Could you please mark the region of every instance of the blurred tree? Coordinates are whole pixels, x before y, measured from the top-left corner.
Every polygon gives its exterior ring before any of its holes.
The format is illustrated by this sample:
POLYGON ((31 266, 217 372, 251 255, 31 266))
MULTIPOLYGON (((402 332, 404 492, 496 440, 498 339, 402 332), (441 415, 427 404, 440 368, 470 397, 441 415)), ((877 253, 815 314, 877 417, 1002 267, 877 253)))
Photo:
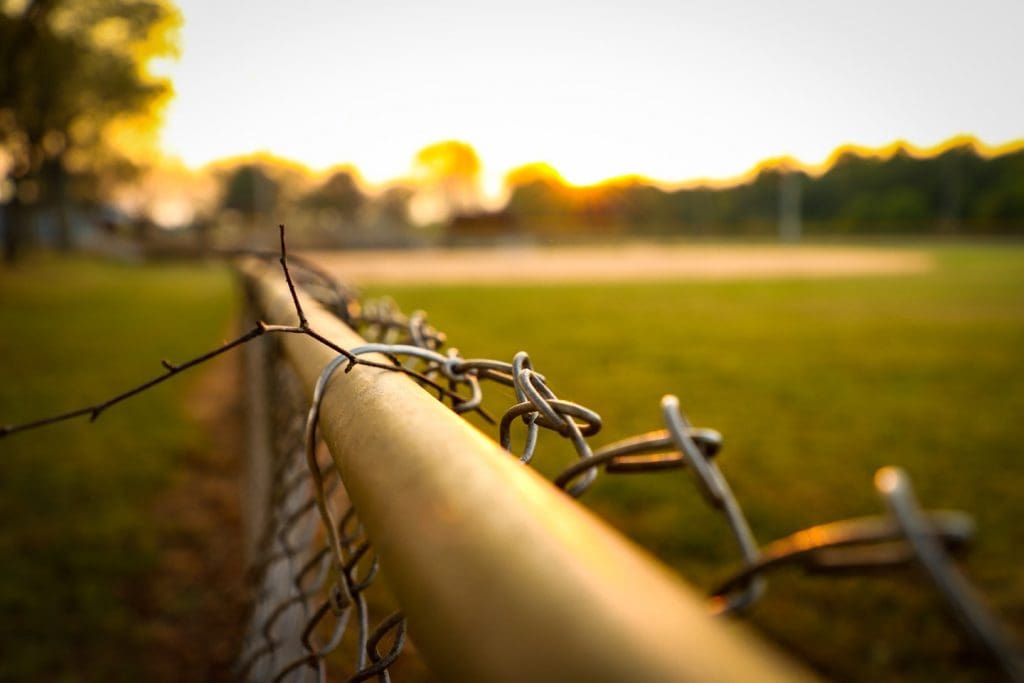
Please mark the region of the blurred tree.
POLYGON ((71 240, 66 209, 71 197, 95 201, 105 185, 131 175, 133 167, 112 143, 112 129, 129 118, 152 114, 170 94, 169 82, 148 75, 144 68, 151 58, 175 53, 176 29, 181 20, 176 9, 165 0, 0 0, 0 156, 4 157, 4 174, 0 197, 4 202, 6 259, 13 260, 25 235, 30 213, 44 202, 58 209, 61 245, 68 246, 71 240))
POLYGON ((965 216, 972 221, 976 229, 991 232, 1003 233, 1014 232, 1019 235, 1024 235, 1024 148, 992 159, 983 169, 976 169, 969 177, 976 179, 983 178, 983 182, 976 181, 965 193, 965 216))
POLYGON ((478 209, 480 202, 480 187, 481 163, 477 154, 471 145, 460 141, 450 140, 429 145, 418 152, 414 161, 414 172, 423 191, 415 198, 419 213, 428 220, 445 221, 456 215, 473 212, 478 209))
POLYGON ((505 176, 504 184, 509 196, 506 209, 514 221, 523 229, 530 232, 542 232, 551 229, 564 229, 568 223, 574 221, 575 217, 570 198, 571 193, 564 180, 554 168, 544 162, 535 162, 513 169, 505 176))
POLYGON ((679 189, 668 193, 665 197, 666 207, 668 215, 667 222, 675 222, 680 233, 694 235, 706 235, 711 233, 715 228, 714 215, 714 200, 715 190, 704 186, 699 187, 679 189))
POLYGON ((319 211, 328 211, 335 212, 340 220, 349 223, 354 222, 360 210, 366 202, 366 198, 358 185, 354 171, 346 170, 335 171, 324 183, 307 194, 302 198, 301 203, 304 207, 319 211))
POLYGON ((225 180, 224 191, 221 205, 222 209, 237 211, 243 218, 250 228, 256 226, 261 219, 274 211, 278 204, 281 185, 260 165, 255 163, 247 163, 239 166, 229 173, 225 180))
POLYGON ((619 218, 628 229, 642 234, 655 235, 665 234, 673 218, 671 205, 666 192, 642 178, 627 178, 612 186, 618 196, 619 218))
POLYGON ((399 231, 409 225, 409 206, 413 193, 410 188, 400 185, 394 185, 389 187, 372 201, 372 207, 376 225, 399 231))

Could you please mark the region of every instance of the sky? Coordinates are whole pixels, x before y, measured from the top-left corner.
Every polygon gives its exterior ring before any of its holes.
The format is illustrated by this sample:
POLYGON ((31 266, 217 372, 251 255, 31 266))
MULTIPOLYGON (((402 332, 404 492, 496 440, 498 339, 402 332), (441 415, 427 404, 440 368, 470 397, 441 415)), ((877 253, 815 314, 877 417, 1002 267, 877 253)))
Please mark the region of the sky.
POLYGON ((530 162, 549 162, 572 183, 587 183, 635 173, 668 182, 737 177, 764 159, 788 155, 808 164, 820 164, 841 144, 883 146, 900 139, 926 148, 959 134, 971 134, 992 145, 1024 139, 1024 3, 1019 0, 706 1, 600 0, 455 1, 245 0, 180 0, 184 21, 180 59, 159 69, 173 78, 176 95, 169 106, 161 139, 163 149, 194 168, 223 157, 265 150, 321 170, 339 163, 355 163, 369 182, 378 183, 408 174, 415 152, 433 142, 452 138, 472 143, 483 161, 486 191, 495 196, 508 169, 530 162))

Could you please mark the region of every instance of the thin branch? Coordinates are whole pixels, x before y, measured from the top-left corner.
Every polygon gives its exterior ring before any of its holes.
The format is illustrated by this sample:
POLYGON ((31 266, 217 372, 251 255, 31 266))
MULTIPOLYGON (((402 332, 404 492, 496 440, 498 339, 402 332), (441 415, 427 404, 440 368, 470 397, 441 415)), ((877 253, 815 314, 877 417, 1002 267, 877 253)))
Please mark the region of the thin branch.
MULTIPOLYGON (((287 262, 287 255, 285 235, 285 225, 279 224, 280 244, 280 261, 284 274, 296 311, 299 321, 299 326, 303 329, 309 329, 309 325, 300 303, 296 289, 291 277, 287 262)), ((349 354, 350 365, 348 367, 347 371, 351 369, 354 357, 349 354)))
MULTIPOLYGON (((280 225, 280 261, 299 321, 299 326, 271 324, 260 321, 249 331, 211 351, 207 352, 181 364, 174 364, 167 360, 160 360, 165 373, 102 402, 56 415, 20 424, 0 426, 0 438, 20 432, 42 427, 88 415, 91 423, 110 407, 153 387, 188 369, 205 362, 265 334, 272 333, 301 334, 309 337, 345 357, 349 362, 345 369, 346 374, 359 365, 403 373, 418 382, 427 385, 455 401, 462 401, 463 397, 423 374, 405 367, 398 363, 390 365, 360 358, 312 329, 306 318, 288 267, 284 225, 280 225)), ((475 409, 487 421, 493 421, 492 417, 479 407, 475 409)))
POLYGON ((94 421, 108 408, 163 382, 182 372, 211 359, 264 334, 268 329, 264 324, 258 323, 253 329, 213 350, 196 357, 180 365, 174 365, 165 360, 160 362, 167 372, 102 402, 89 406, 53 416, 15 425, 0 426, 0 438, 20 432, 38 428, 89 414, 90 422, 94 421))
MULTIPOLYGON (((341 284, 313 262, 301 255, 291 254, 286 257, 289 264, 299 266, 303 272, 314 276, 324 285, 340 293, 344 290, 352 290, 349 286, 341 284)), ((246 248, 244 249, 211 249, 204 253, 227 259, 245 256, 249 256, 267 260, 280 260, 280 253, 268 250, 246 248)))
POLYGON ((346 373, 351 371, 352 367, 357 364, 368 364, 368 361, 362 361, 346 349, 338 345, 325 337, 324 337, 311 328, 308 326, 301 328, 303 333, 331 349, 344 356, 349 360, 349 364, 345 368, 346 373))

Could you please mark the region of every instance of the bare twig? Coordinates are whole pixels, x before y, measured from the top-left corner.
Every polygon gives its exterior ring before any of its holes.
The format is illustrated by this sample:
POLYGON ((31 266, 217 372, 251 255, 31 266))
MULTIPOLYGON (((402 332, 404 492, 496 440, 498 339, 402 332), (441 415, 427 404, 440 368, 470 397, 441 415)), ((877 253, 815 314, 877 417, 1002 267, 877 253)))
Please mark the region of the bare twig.
POLYGON ((102 402, 89 406, 64 413, 20 424, 0 426, 0 438, 16 433, 46 426, 89 414, 89 421, 95 421, 106 409, 165 381, 182 372, 222 354, 255 338, 270 330, 264 323, 258 323, 255 327, 239 337, 213 350, 196 357, 180 365, 173 364, 165 360, 160 362, 167 372, 102 402))
MULTIPOLYGON (((174 364, 167 360, 160 360, 164 373, 102 402, 66 412, 23 423, 10 425, 0 425, 0 438, 88 415, 90 422, 99 418, 101 414, 109 408, 157 385, 184 371, 203 363, 265 334, 272 333, 301 334, 311 338, 345 357, 349 362, 343 371, 348 372, 358 364, 405 374, 421 384, 427 385, 456 402, 463 400, 461 396, 423 374, 400 365, 391 365, 370 360, 358 358, 349 351, 319 333, 310 326, 302 308, 295 285, 289 270, 284 225, 280 225, 280 261, 299 322, 298 326, 270 324, 259 320, 249 331, 219 347, 180 364, 174 364)), ((485 419, 494 422, 490 415, 478 408, 477 412, 485 419)))
MULTIPOLYGON (((310 260, 299 255, 289 254, 286 261, 291 265, 299 266, 303 272, 314 276, 324 285, 336 291, 341 291, 349 288, 344 286, 310 260)), ((246 249, 212 249, 204 253, 226 259, 248 256, 269 260, 280 259, 280 252, 258 249, 246 249)))
MULTIPOLYGON (((285 234, 285 225, 279 224, 280 244, 280 261, 299 321, 299 327, 306 331, 310 328, 298 297, 297 292, 288 267, 285 234)), ((356 357, 349 355, 350 361, 354 361, 356 357)), ((348 368, 351 369, 351 362, 348 368)))

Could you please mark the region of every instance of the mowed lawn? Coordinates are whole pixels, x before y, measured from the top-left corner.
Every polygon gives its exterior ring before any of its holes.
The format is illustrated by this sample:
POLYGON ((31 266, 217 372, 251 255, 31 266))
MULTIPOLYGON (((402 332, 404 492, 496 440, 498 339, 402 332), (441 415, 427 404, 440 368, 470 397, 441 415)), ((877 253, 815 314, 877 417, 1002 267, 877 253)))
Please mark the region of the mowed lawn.
MULTIPOLYGON (((144 679, 143 644, 153 642, 151 579, 161 550, 158 529, 165 531, 175 520, 159 519, 152 506, 185 460, 208 447, 207 438, 185 412, 185 398, 199 377, 196 373, 176 378, 108 411, 93 425, 82 419, 0 439, 0 680, 123 681, 144 679)), ((228 333, 235 296, 225 269, 202 267, 134 267, 74 259, 38 258, 0 272, 0 423, 11 424, 98 402, 161 372, 160 360, 181 361, 215 346, 228 333)), ((186 592, 169 599, 186 611, 194 594, 186 592)))
MULTIPOLYGON (((1007 245, 933 248, 936 269, 926 274, 853 278, 572 286, 373 286, 373 293, 391 293, 406 310, 422 308, 465 356, 508 359, 525 349, 559 397, 591 406, 604 417, 606 428, 592 440, 597 445, 662 426, 657 403, 664 393, 675 393, 694 425, 718 428, 726 439, 720 462, 762 544, 813 524, 884 511, 871 482, 876 468, 894 463, 907 469, 924 507, 962 509, 974 515, 979 534, 962 567, 1019 637, 1024 629, 1024 497, 1024 249, 1007 245)), ((773 574, 765 599, 752 610, 751 622, 825 675, 842 680, 984 680, 997 674, 973 658, 924 575, 911 569, 869 576, 806 576, 794 569, 773 574)), ((603 478, 583 499, 700 588, 709 588, 736 567, 737 554, 724 522, 706 508, 685 471, 603 478)), ((537 466, 551 474, 572 460, 572 450, 551 433, 542 434, 537 466)), ((510 391, 496 387, 488 404, 499 413, 513 401, 510 391)))
MULTIPOLYGON (((965 246, 932 249, 938 268, 926 274, 845 278, 554 286, 375 286, 369 294, 389 293, 407 310, 423 308, 465 356, 507 358, 523 348, 559 396, 600 411, 606 426, 592 441, 595 445, 661 427, 657 402, 664 393, 676 393, 693 424, 720 429, 726 440, 720 461, 762 544, 815 523, 882 512, 871 478, 880 465, 899 464, 908 470, 925 507, 969 510, 978 522, 978 539, 962 566, 1012 629, 1024 631, 1024 574, 1021 565, 1024 464, 1024 248, 965 246)), ((200 375, 183 376, 113 409, 91 426, 85 420, 0 439, 0 679, 133 680, 144 667, 135 648, 149 636, 139 617, 139 594, 159 559, 151 500, 167 487, 184 454, 208 447, 208 437, 187 416, 184 403, 200 375)), ((47 259, 0 273, 0 423, 15 422, 97 401, 159 371, 159 359, 180 360, 213 347, 226 336, 236 294, 223 270, 195 266, 126 266, 47 259)), ((765 598, 749 617, 758 629, 826 675, 842 680, 985 680, 995 674, 973 658, 923 575, 910 569, 867 577, 810 577, 786 569, 772 576, 765 598)), ((705 508, 687 472, 602 478, 583 500, 703 590, 735 568, 737 556, 723 521, 705 508)), ((553 434, 542 434, 537 462, 549 474, 570 462, 572 451, 553 434)), ((489 407, 498 414, 514 400, 509 390, 490 386, 489 407)))

